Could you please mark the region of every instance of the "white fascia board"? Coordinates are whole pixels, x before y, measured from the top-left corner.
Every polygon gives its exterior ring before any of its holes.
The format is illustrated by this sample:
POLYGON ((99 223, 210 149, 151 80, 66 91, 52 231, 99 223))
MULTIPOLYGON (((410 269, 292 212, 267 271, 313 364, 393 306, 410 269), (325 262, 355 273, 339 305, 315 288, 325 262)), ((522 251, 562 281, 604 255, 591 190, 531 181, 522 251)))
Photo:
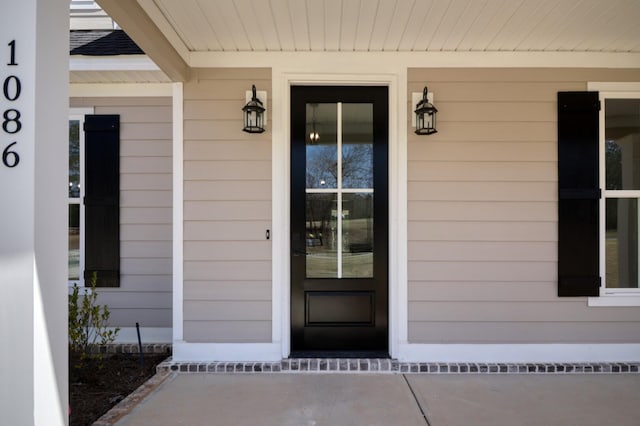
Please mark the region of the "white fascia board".
POLYGON ((75 83, 69 85, 69 97, 162 97, 171 97, 173 93, 173 88, 172 83, 75 83))
POLYGON ((69 58, 69 70, 72 71, 161 71, 159 67, 146 55, 129 55, 107 56, 94 56, 74 55, 69 58))
POLYGON ((411 68, 582 68, 640 68, 640 53, 570 52, 190 52, 188 65, 193 68, 240 67, 283 67, 290 70, 299 70, 312 69, 316 71, 341 69, 354 66, 383 73, 387 68, 395 69, 399 66, 411 68))

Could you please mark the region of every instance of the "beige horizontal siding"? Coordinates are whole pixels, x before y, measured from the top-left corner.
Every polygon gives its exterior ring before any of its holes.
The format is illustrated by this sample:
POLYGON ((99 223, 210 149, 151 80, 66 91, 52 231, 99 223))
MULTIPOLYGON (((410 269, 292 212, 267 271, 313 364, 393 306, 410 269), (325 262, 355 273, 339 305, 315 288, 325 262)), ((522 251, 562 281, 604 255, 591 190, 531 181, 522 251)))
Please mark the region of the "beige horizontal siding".
POLYGON ((188 215, 192 221, 206 221, 214 218, 218 221, 229 221, 236 220, 245 222, 248 221, 259 221, 265 218, 265 214, 271 211, 271 201, 262 200, 258 201, 236 200, 232 201, 224 200, 222 201, 190 201, 184 203, 184 209, 185 215, 188 215))
POLYGON ((189 286, 184 289, 184 299, 204 301, 202 300, 215 301, 242 301, 246 300, 253 301, 271 301, 271 281, 191 281, 189 286))
POLYGON ((143 292, 156 291, 166 293, 172 293, 172 277, 165 274, 161 275, 153 274, 148 274, 146 275, 132 275, 127 277, 127 289, 138 292, 143 292))
MULTIPOLYGON (((235 141, 225 140, 191 140, 185 139, 184 156, 186 161, 192 160, 203 161, 253 161, 258 160, 271 161, 271 146, 270 142, 266 141, 259 136, 252 135, 256 139, 245 140, 239 143, 235 141)), ((233 133, 239 131, 239 128, 234 128, 233 133)), ((185 169, 186 174, 191 172, 185 169)))
MULTIPOLYGON (((111 320, 113 326, 117 325, 123 327, 135 327, 137 322, 142 327, 160 327, 165 328, 169 327, 172 322, 172 315, 171 306, 167 307, 149 308, 139 308, 125 309, 127 308, 112 309, 111 320), (119 320, 117 324, 113 321, 116 317, 119 320)), ((144 300, 144 294, 133 294, 126 295, 130 298, 137 298, 144 300)), ((144 339, 144 330, 142 336, 144 339)))
POLYGON ((120 218, 121 224, 165 224, 172 221, 172 209, 168 207, 131 207, 122 212, 120 218))
POLYGON ((270 321, 271 317, 271 301, 266 301, 243 300, 235 301, 223 300, 219 301, 197 300, 185 301, 185 321, 270 321))
MULTIPOLYGON (((426 83, 434 95, 434 103, 438 108, 438 133, 427 137, 415 136, 408 122, 408 293, 409 341, 413 343, 615 343, 640 341, 640 308, 588 308, 586 298, 557 298, 557 91, 586 90, 588 81, 640 81, 639 70, 577 69, 409 69, 408 74, 408 92, 420 92, 426 83)), ((409 118, 414 106, 407 104, 409 118)))
POLYGON ((126 158, 135 157, 149 157, 149 150, 152 150, 154 157, 168 157, 172 156, 172 140, 131 140, 125 146, 121 146, 120 152, 122 157, 126 158))
POLYGON ((408 332, 410 341, 417 342, 460 343, 502 343, 506 341, 510 343, 560 343, 564 344, 577 343, 637 343, 640 339, 640 329, 635 322, 506 322, 501 320, 493 322, 486 321, 456 322, 410 322, 408 332))
POLYGON ((212 279, 233 281, 238 280, 253 280, 260 281, 271 277, 271 261, 258 261, 236 260, 231 261, 225 260, 213 260, 195 261, 185 260, 185 266, 184 277, 185 281, 195 280, 199 281, 212 279))
POLYGON ((408 291, 409 299, 413 302, 495 302, 495 294, 501 294, 501 301, 518 302, 549 302, 558 300, 555 294, 556 284, 552 282, 543 283, 532 281, 527 282, 521 281, 497 281, 493 282, 473 281, 433 281, 426 284, 419 281, 414 281, 409 284, 408 291))
POLYGON ((556 278, 555 262, 507 261, 490 261, 451 261, 445 262, 439 261, 413 261, 408 264, 408 281, 418 281, 426 277, 438 281, 465 281, 472 280, 481 282, 486 281, 491 282, 502 281, 517 282, 520 278, 535 281, 552 281, 556 278))
POLYGON ((583 300, 560 300, 552 302, 513 302, 505 303, 501 301, 473 301, 474 309, 460 310, 454 308, 458 301, 448 302, 410 302, 410 321, 469 322, 498 322, 508 318, 512 322, 634 322, 638 320, 638 309, 634 307, 619 307, 614 318, 606 309, 585 309, 583 300))
POLYGON ((411 241, 408 246, 409 260, 421 260, 459 262, 459 261, 492 262, 508 261, 513 262, 523 261, 544 262, 555 262, 557 258, 557 243, 551 242, 525 241, 527 242, 512 241, 411 241))
POLYGON ((270 125, 264 134, 248 134, 242 131, 243 123, 241 109, 246 102, 244 94, 253 84, 271 94, 271 72, 267 69, 200 69, 184 88, 184 339, 190 342, 271 342, 271 242, 265 239, 266 230, 271 228, 271 202, 272 186, 270 125))
POLYGON ((121 242, 126 241, 159 241, 170 242, 172 238, 172 228, 171 224, 136 224, 132 225, 126 224, 121 224, 120 228, 121 236, 120 235, 121 242))
POLYGON ((172 165, 172 161, 171 157, 161 156, 155 152, 153 154, 145 157, 138 156, 136 157, 122 157, 120 166, 121 170, 121 173, 143 174, 144 173, 166 173, 167 169, 171 170, 172 165))
POLYGON ((551 182, 498 182, 494 181, 488 182, 477 181, 459 182, 425 182, 408 182, 408 192, 424 194, 422 200, 455 201, 543 201, 551 202, 557 200, 557 183, 551 182))
POLYGON ((134 327, 136 322, 145 327, 172 327, 172 122, 172 98, 149 98, 75 98, 71 100, 71 107, 93 107, 96 114, 120 114, 120 183, 121 189, 120 206, 120 229, 121 279, 119 288, 104 288, 99 290, 99 302, 108 305, 111 312, 111 326, 134 327))
MULTIPOLYGON (((184 224, 185 245, 190 241, 247 241, 262 242, 265 238, 266 231, 270 226, 270 221, 207 221, 202 220, 200 221, 191 221, 184 224)), ((211 253, 212 257, 216 253, 211 253)))
POLYGON ((146 207, 168 207, 172 204, 167 205, 167 197, 171 198, 172 190, 120 190, 120 199, 121 207, 141 208, 146 207))
POLYGON ((120 249, 122 257, 128 258, 126 257, 134 258, 132 257, 143 258, 167 258, 172 256, 172 247, 168 245, 163 241, 121 241, 120 249))
POLYGON ((550 222, 523 222, 463 221, 446 221, 410 221, 408 225, 409 241, 464 241, 557 241, 557 224, 550 222))
POLYGON ((408 202, 408 213, 410 221, 473 221, 490 222, 494 221, 505 222, 548 222, 556 220, 557 201, 548 202, 540 201, 535 202, 525 201, 497 201, 493 200, 475 201, 416 200, 408 202))
POLYGON ((172 190, 172 176, 162 173, 130 173, 132 174, 123 175, 120 181, 121 190, 142 190, 147 191, 172 190))
POLYGON ((201 260, 210 260, 210 253, 214 252, 218 254, 216 259, 226 261, 233 261, 238 259, 242 259, 256 261, 271 261, 271 245, 263 239, 259 241, 187 241, 184 245, 184 256, 195 261, 201 260))
POLYGON ((232 201, 257 200, 266 201, 271 199, 271 184, 270 180, 243 181, 232 181, 226 180, 220 181, 216 180, 204 181, 199 180, 197 181, 185 181, 184 186, 184 192, 185 200, 194 201, 204 201, 219 200, 232 201))
POLYGON ((508 122, 496 121, 492 122, 444 121, 438 120, 438 133, 433 142, 466 142, 470 140, 474 142, 497 142, 508 143, 534 141, 555 141, 557 129, 554 123, 544 122, 508 122))
POLYGON ((216 340, 228 343, 264 343, 265 337, 271 334, 271 321, 216 321, 208 320, 206 321, 185 321, 184 328, 184 335, 189 337, 190 342, 201 342, 210 343, 214 335, 216 340))
POLYGON ((481 181, 486 182, 535 182, 548 181, 555 182, 557 178, 557 164, 552 161, 545 162, 521 161, 486 161, 481 163, 470 161, 430 161, 427 167, 420 167, 425 163, 423 159, 419 166, 409 168, 411 175, 407 177, 411 181, 418 182, 422 181, 433 182, 481 181))
MULTIPOLYGON (((557 152, 556 135, 549 136, 550 140, 537 141, 533 140, 515 141, 496 141, 501 138, 499 129, 495 129, 496 135, 490 140, 485 141, 473 140, 442 141, 440 135, 446 131, 438 123, 438 133, 430 136, 428 142, 423 140, 416 140, 411 131, 408 144, 408 149, 411 154, 407 172, 413 173, 412 168, 421 167, 421 163, 462 161, 467 162, 540 162, 557 162, 557 152)), ((466 138, 477 138, 472 127, 467 133, 466 138)), ((525 129, 521 129, 522 138, 527 138, 525 129)))
POLYGON ((271 177, 271 162, 267 160, 257 161, 246 160, 244 161, 225 160, 223 161, 199 161, 187 162, 185 165, 185 172, 184 179, 194 181, 202 180, 206 181, 217 180, 221 181, 238 180, 242 181, 247 180, 251 181, 260 180, 269 180, 271 177))

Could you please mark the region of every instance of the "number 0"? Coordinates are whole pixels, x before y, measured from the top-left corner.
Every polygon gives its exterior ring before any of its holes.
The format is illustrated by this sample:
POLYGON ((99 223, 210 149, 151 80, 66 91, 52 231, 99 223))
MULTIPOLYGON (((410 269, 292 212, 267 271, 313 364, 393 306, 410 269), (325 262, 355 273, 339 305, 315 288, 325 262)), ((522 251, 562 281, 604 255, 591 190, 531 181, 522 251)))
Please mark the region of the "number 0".
POLYGON ((17 76, 11 75, 4 80, 3 90, 5 98, 10 101, 14 101, 18 99, 21 93, 21 84, 20 80, 17 76), (13 86, 13 93, 11 93, 11 84, 12 80, 14 82, 13 86))

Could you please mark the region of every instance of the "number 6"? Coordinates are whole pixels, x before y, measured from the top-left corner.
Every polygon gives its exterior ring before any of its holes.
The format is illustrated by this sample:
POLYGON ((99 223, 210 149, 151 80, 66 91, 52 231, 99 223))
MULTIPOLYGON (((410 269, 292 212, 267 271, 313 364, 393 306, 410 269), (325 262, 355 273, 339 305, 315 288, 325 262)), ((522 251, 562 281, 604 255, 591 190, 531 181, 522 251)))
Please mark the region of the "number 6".
POLYGON ((20 160, 18 153, 9 149, 13 146, 17 144, 17 142, 13 142, 5 148, 2 154, 2 161, 5 166, 9 168, 12 168, 17 166, 20 160), (9 161, 11 158, 12 162, 9 161))

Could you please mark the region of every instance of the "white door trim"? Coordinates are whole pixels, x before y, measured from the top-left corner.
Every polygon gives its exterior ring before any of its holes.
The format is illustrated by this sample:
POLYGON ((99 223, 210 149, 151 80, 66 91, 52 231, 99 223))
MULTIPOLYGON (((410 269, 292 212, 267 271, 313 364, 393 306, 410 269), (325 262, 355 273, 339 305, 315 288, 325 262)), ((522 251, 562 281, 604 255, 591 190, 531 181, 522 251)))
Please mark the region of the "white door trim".
POLYGON ((389 349, 391 357, 397 357, 401 342, 407 343, 407 169, 407 130, 399 123, 407 123, 407 81, 405 68, 398 68, 397 72, 380 74, 362 73, 336 74, 328 73, 303 73, 274 68, 272 83, 273 100, 272 157, 272 214, 273 220, 272 245, 272 342, 280 344, 282 357, 288 357, 290 352, 290 209, 290 87, 294 84, 362 86, 371 85, 386 85, 389 89, 389 282, 389 349))

